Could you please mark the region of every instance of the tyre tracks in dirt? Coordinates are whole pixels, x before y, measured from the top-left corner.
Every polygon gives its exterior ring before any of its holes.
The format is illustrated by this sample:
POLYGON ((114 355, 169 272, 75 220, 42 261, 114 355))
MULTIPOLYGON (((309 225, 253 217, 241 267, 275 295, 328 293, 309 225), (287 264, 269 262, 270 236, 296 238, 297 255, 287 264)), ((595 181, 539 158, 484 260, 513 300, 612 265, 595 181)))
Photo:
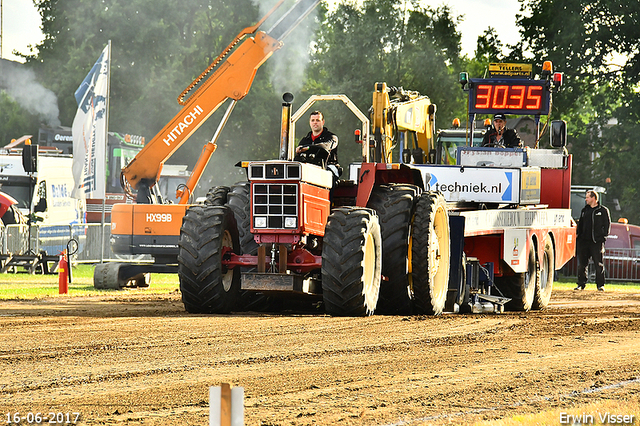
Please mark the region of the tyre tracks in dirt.
POLYGON ((638 392, 640 372, 637 349, 640 344, 640 295, 606 295, 610 299, 596 300, 594 296, 560 292, 547 311, 498 315, 445 315, 438 317, 377 316, 365 318, 335 318, 309 313, 264 314, 252 313, 224 316, 186 315, 177 294, 132 297, 80 298, 0 302, 0 338, 5 344, 0 351, 0 409, 4 412, 61 410, 81 412, 84 424, 206 424, 208 413, 208 387, 225 381, 245 388, 245 415, 248 425, 331 424, 377 425, 388 424, 461 424, 570 405, 585 399, 612 398, 621 400, 638 392), (627 382, 623 390, 605 387, 627 382), (585 389, 603 388, 601 392, 584 393, 585 389))

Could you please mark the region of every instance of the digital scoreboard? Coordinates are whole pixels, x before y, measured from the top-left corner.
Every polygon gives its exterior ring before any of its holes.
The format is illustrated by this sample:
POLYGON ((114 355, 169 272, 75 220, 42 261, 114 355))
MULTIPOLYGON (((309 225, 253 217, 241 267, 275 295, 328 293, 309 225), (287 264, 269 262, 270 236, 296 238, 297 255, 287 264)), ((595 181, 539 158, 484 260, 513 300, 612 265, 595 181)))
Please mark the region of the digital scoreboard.
POLYGON ((508 79, 470 79, 469 84, 469 113, 478 114, 491 114, 498 113, 528 115, 548 115, 550 104, 550 84, 547 80, 508 79))

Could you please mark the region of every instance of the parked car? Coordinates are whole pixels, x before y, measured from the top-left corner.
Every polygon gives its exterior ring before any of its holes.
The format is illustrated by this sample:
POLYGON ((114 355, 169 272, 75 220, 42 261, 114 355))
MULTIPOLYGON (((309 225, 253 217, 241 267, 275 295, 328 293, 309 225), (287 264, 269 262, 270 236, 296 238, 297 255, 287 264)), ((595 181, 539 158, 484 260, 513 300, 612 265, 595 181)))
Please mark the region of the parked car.
MULTIPOLYGON (((610 233, 605 242, 604 267, 605 266, 606 279, 610 281, 632 281, 640 282, 640 226, 629 224, 627 220, 623 218, 616 223, 612 223, 610 233)), ((570 276, 577 276, 577 259, 573 258, 563 269, 563 275, 570 276)), ((595 274, 591 263, 589 273, 589 282, 595 282, 595 274)))
POLYGON ((640 281, 640 226, 632 225, 628 224, 627 219, 620 219, 618 223, 612 223, 610 233, 605 242, 605 251, 604 260, 607 279, 613 280, 630 281, 640 281))

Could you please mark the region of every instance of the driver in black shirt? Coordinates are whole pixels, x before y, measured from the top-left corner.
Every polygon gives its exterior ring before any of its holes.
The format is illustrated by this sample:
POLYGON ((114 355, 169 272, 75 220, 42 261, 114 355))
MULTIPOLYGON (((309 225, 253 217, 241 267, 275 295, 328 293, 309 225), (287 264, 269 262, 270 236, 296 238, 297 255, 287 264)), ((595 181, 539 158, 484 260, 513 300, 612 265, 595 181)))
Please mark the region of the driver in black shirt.
POLYGON ((296 150, 296 161, 303 161, 319 165, 323 165, 339 176, 341 173, 342 169, 338 163, 337 153, 338 137, 327 129, 324 125, 325 121, 322 112, 318 111, 311 112, 309 121, 311 130, 306 136, 301 139, 296 150), (318 158, 318 161, 311 160, 306 154, 315 150, 320 152, 314 153, 314 158, 318 158))
POLYGON ((523 144, 516 130, 514 129, 508 129, 506 126, 506 117, 504 113, 495 113, 493 121, 493 127, 485 133, 482 144, 483 147, 498 147, 515 148, 517 147, 522 148, 523 144))

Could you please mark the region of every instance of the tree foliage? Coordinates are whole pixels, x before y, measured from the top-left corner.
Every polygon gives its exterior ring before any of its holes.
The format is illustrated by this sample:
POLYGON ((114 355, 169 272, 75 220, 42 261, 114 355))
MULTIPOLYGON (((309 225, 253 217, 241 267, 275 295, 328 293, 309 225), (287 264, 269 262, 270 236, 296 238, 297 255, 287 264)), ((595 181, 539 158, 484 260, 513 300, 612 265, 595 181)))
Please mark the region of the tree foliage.
MULTIPOLYGON (((58 94, 61 123, 71 125, 77 108, 73 94, 109 40, 112 44, 110 103, 110 130, 142 135, 149 140, 181 109, 176 100, 183 89, 209 65, 243 28, 254 24, 258 19, 258 9, 251 0, 189 0, 178 2, 163 0, 104 0, 98 3, 86 0, 41 0, 37 4, 42 16, 45 39, 39 48, 37 56, 29 57, 27 63, 35 68, 46 85, 58 94)), ((250 155, 252 144, 232 145, 231 139, 251 140, 242 129, 253 127, 254 117, 274 117, 268 99, 272 98, 267 73, 259 73, 250 96, 234 110, 233 119, 223 133, 219 142, 221 150, 230 148, 240 155, 250 155)), ((193 166, 203 144, 210 139, 223 112, 224 106, 170 159, 171 163, 185 163, 193 166)), ((227 160, 220 162, 228 173, 234 173, 227 160)), ((261 122, 265 129, 277 131, 274 127, 261 122)))
MULTIPOLYGON (((491 26, 479 38, 474 58, 461 55, 458 27, 461 18, 453 15, 447 6, 432 8, 417 0, 342 0, 331 12, 324 5, 285 41, 285 46, 260 69, 248 95, 237 106, 219 140, 204 180, 213 184, 228 184, 244 176, 231 165, 242 159, 269 159, 277 156, 280 119, 279 107, 284 90, 295 94, 294 108, 312 94, 345 93, 365 112, 369 109, 374 83, 381 81, 428 95, 438 108, 438 128, 447 127, 452 118, 465 116, 465 95, 457 84, 458 72, 468 71, 471 77, 482 77, 488 63, 502 61, 527 61, 539 66, 543 60, 551 60, 564 75, 564 90, 555 96, 551 118, 568 120, 570 132, 570 150, 574 156, 574 183, 604 185, 610 180, 609 195, 618 198, 632 221, 640 222, 640 204, 633 184, 640 177, 634 166, 637 160, 640 108, 637 89, 640 82, 640 3, 634 0, 523 0, 517 20, 523 38, 514 46, 504 46, 491 26), (315 31, 315 40, 310 42, 300 35, 315 31)), ((264 12, 250 0, 185 0, 179 3, 166 0, 34 0, 43 18, 44 40, 33 55, 26 55, 26 66, 34 70, 43 84, 57 95, 62 125, 71 126, 76 109, 74 92, 109 40, 113 43, 110 108, 110 130, 143 135, 149 140, 181 109, 174 99, 227 45, 241 29, 255 23, 264 12)), ((359 125, 344 106, 319 105, 326 114, 328 127, 341 137, 340 160, 344 165, 358 158, 360 149, 349 136, 359 125)), ((223 112, 219 111, 169 161, 193 166, 203 143, 211 137, 223 112)), ((26 114, 5 95, 0 100, 4 133, 8 123, 29 127, 42 116, 26 114)), ((305 119, 299 121, 297 137, 309 130, 305 119)), ((275 1, 265 0, 267 8, 275 1)))
MULTIPOLYGON (((460 56, 460 34, 456 31, 457 20, 447 7, 436 9, 420 7, 417 2, 402 0, 365 0, 360 7, 352 2, 343 2, 330 14, 320 28, 314 48, 306 86, 302 93, 306 95, 320 89, 327 93, 344 93, 366 112, 371 105, 371 96, 376 82, 385 82, 390 86, 401 86, 430 97, 432 102, 437 104, 439 121, 449 122, 455 114, 460 112, 463 104, 463 93, 457 83, 457 71, 462 63, 460 56)), ((342 114, 328 107, 331 128, 337 127, 339 136, 348 135, 356 126, 353 121, 346 122, 342 114)), ((340 158, 343 163, 358 159, 359 146, 342 144, 340 158)))
POLYGON ((3 146, 20 137, 26 134, 30 134, 35 137, 33 139, 35 142, 37 135, 37 131, 39 127, 40 119, 37 115, 30 113, 23 108, 11 97, 5 91, 0 91, 0 140, 3 146))
POLYGON ((518 23, 522 28, 523 40, 521 48, 530 51, 537 57, 551 60, 565 73, 565 88, 554 100, 555 119, 567 119, 570 127, 570 150, 574 155, 574 183, 608 186, 608 199, 616 198, 620 200, 622 212, 613 211, 614 216, 625 215, 633 222, 640 223, 640 201, 635 195, 640 172, 634 165, 638 163, 638 147, 640 140, 640 109, 638 94, 640 79, 640 3, 635 0, 529 0, 523 4, 524 9, 518 23))

